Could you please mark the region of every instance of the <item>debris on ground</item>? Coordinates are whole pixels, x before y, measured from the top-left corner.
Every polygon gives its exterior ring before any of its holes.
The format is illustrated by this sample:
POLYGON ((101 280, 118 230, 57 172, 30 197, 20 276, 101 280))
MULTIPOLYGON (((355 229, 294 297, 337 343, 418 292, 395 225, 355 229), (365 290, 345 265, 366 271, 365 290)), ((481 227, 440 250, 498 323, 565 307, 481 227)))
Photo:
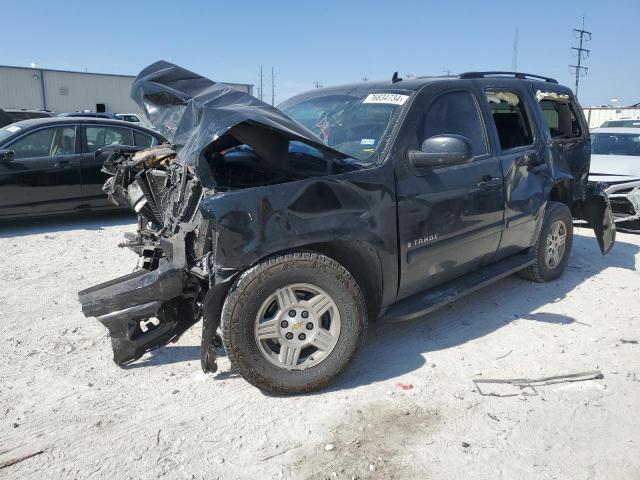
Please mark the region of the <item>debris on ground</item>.
POLYGON ((638 340, 632 339, 634 340, 620 339, 620 342, 623 344, 638 344, 638 340))
POLYGON ((414 386, 413 384, 397 383, 396 386, 403 390, 410 390, 414 388, 414 386))
POLYGON ((546 377, 537 379, 528 379, 524 378, 514 379, 475 379, 473 380, 478 392, 483 396, 510 397, 519 395, 534 396, 538 395, 536 388, 542 386, 568 382, 575 382, 605 378, 601 371, 595 371, 546 377), (504 393, 500 393, 493 391, 488 392, 481 389, 479 384, 507 385, 518 388, 516 392, 509 390, 504 393))
POLYGON ((0 463, 0 469, 4 469, 5 468, 16 464, 33 457, 41 454, 45 451, 44 450, 40 450, 35 452, 19 457, 6 461, 0 463))

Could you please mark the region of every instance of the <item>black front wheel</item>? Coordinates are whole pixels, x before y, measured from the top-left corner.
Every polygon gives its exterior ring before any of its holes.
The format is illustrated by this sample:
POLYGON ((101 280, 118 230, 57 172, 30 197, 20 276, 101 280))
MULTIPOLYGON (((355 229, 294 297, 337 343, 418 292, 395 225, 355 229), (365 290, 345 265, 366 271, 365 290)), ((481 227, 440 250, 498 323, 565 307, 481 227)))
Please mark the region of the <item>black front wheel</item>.
POLYGON ((262 390, 274 393, 305 393, 323 388, 342 374, 353 360, 365 334, 366 326, 366 313, 364 297, 356 281, 344 267, 329 257, 311 252, 295 252, 270 258, 249 269, 236 281, 223 306, 221 322, 223 344, 233 367, 249 382, 262 390))

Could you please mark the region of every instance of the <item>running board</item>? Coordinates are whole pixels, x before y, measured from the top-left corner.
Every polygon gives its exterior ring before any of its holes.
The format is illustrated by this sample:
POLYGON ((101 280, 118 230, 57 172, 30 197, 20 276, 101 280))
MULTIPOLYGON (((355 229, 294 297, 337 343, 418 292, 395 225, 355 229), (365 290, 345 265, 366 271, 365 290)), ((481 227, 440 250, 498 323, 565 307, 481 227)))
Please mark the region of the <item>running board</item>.
POLYGON ((393 304, 382 318, 381 322, 390 323, 417 319, 464 296, 476 291, 496 281, 511 275, 535 263, 535 258, 527 254, 518 254, 475 271, 431 289, 414 295, 393 304))

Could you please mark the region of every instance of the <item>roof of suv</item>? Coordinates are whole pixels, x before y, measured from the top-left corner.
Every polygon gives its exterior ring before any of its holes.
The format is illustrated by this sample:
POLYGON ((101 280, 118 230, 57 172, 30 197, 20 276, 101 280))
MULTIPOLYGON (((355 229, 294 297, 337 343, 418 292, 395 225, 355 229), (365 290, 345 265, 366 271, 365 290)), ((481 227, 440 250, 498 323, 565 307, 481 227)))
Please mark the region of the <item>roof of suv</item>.
MULTIPOLYGON (((568 93, 572 92, 569 88, 562 86, 553 78, 530 74, 515 72, 489 71, 491 72, 469 72, 458 75, 442 76, 421 76, 404 79, 395 77, 391 80, 371 81, 361 82, 314 89, 293 97, 298 100, 305 97, 313 97, 333 92, 342 94, 359 91, 364 92, 376 90, 400 90, 417 91, 431 83, 447 81, 454 82, 462 80, 499 80, 504 84, 520 85, 522 81, 542 88, 545 85, 553 85, 555 90, 559 90, 568 93)), ((288 100, 283 103, 288 103, 288 100)))

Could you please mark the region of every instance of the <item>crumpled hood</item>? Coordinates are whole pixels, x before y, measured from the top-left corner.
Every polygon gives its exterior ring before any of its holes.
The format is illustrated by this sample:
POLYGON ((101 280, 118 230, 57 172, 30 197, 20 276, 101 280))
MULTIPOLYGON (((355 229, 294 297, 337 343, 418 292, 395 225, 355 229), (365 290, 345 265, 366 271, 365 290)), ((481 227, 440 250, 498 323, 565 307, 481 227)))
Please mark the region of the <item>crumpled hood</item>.
POLYGON ((635 178, 640 178, 640 156, 614 155, 591 154, 590 177, 600 175, 611 175, 621 177, 630 177, 629 182, 635 178))
POLYGON ((153 126, 173 144, 181 146, 178 158, 178 163, 191 166, 198 170, 202 150, 223 137, 232 129, 242 124, 252 126, 264 134, 264 129, 268 129, 270 134, 278 134, 293 140, 299 140, 325 151, 330 151, 342 158, 348 157, 343 153, 331 148, 313 133, 278 109, 249 94, 215 82, 183 68, 165 61, 159 61, 142 70, 133 82, 130 93, 131 98, 137 103, 153 126))

